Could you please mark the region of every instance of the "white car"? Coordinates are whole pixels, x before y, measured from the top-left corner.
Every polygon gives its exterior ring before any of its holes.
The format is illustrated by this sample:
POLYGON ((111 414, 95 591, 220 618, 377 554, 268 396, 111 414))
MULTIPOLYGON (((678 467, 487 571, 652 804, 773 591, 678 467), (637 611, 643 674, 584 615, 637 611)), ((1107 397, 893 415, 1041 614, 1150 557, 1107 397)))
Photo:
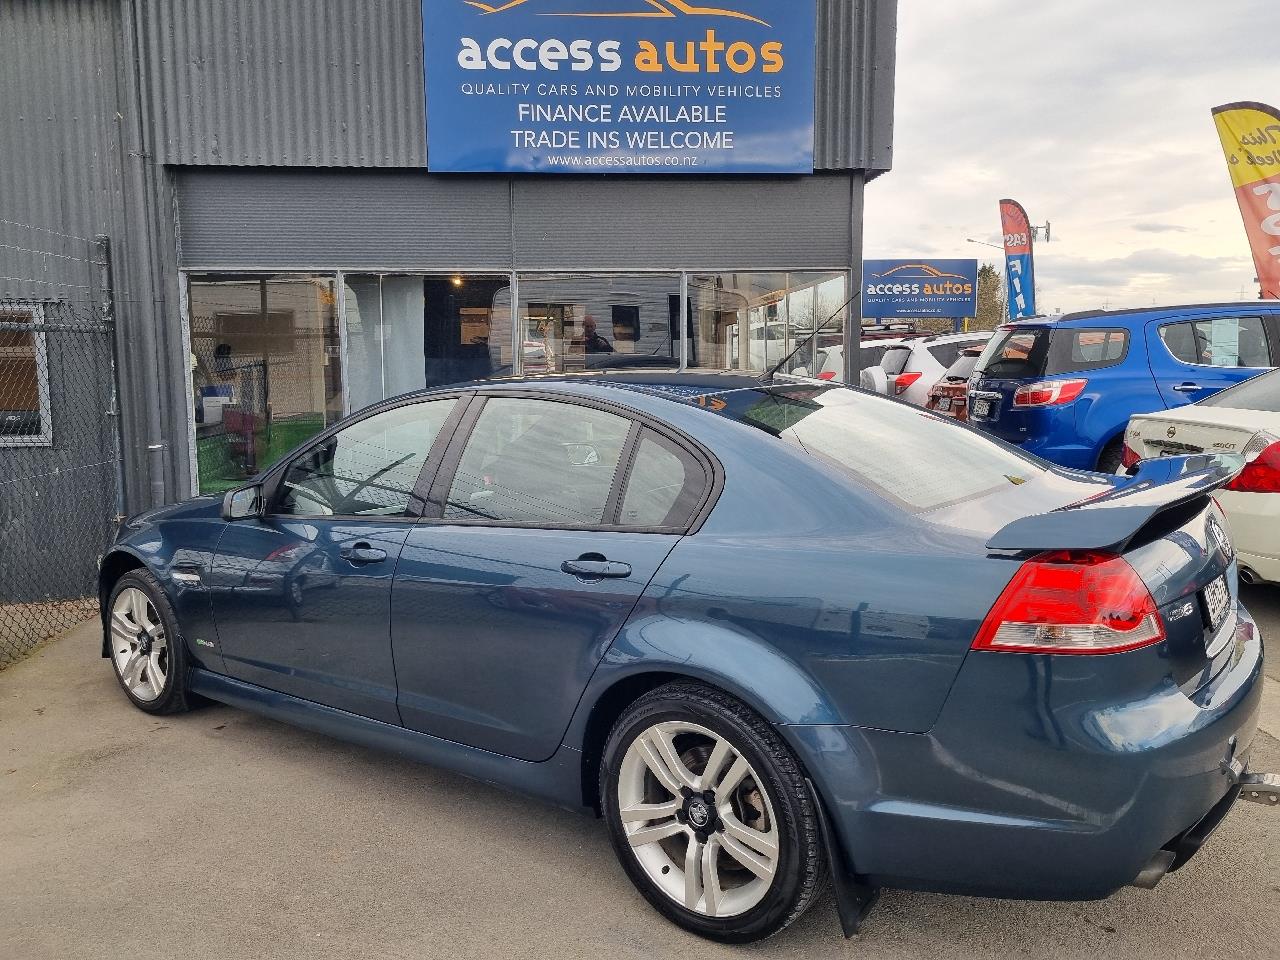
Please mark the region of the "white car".
POLYGON ((1126 469, 1144 458, 1202 453, 1241 453, 1247 458, 1246 468, 1232 483, 1215 494, 1230 520, 1242 581, 1280 583, 1280 370, 1262 374, 1188 406, 1132 417, 1126 432, 1122 465, 1126 469))
MULTIPOLYGON (((859 386, 892 396, 896 396, 921 407, 927 403, 930 390, 943 376, 965 348, 982 345, 992 336, 991 332, 973 332, 909 339, 889 343, 880 361, 879 370, 871 368, 864 370, 859 386)), ((884 341, 870 344, 874 347, 880 347, 884 341)))

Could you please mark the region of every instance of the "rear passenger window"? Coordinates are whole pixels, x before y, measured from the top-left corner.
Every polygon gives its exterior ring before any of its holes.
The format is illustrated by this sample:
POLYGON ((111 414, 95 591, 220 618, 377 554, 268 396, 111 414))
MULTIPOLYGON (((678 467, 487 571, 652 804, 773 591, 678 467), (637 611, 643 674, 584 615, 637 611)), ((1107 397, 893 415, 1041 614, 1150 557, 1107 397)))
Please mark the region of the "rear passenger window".
POLYGON ((682 528, 687 526, 700 500, 704 485, 704 475, 701 467, 686 451, 662 437, 646 430, 639 444, 627 482, 626 492, 623 498, 620 520, 622 526, 650 528, 682 528))
POLYGON ((1160 327, 1161 339, 1173 357, 1187 364, 1223 367, 1269 367, 1273 363, 1263 320, 1255 317, 1234 317, 1180 322, 1160 327))
POLYGON ((889 348, 884 354, 880 366, 891 376, 902 373, 905 369, 911 354, 911 347, 904 346, 889 348))
POLYGON ((1130 340, 1130 333, 1123 328, 1105 329, 1083 329, 1061 328, 1054 330, 1046 374, 1082 371, 1117 365, 1123 361, 1128 351, 1130 340))

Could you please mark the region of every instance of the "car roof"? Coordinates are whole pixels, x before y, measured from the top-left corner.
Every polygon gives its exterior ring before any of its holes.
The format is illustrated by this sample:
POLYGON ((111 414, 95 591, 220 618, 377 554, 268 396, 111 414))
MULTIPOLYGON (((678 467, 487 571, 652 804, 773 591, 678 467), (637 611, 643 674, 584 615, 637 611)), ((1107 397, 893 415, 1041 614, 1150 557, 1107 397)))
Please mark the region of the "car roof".
POLYGON ((1002 326, 1042 327, 1075 324, 1097 326, 1102 322, 1114 319, 1118 323, 1141 321, 1145 319, 1192 317, 1208 311, 1245 315, 1270 314, 1280 313, 1280 304, 1263 301, 1237 301, 1212 303, 1157 306, 1111 310, 1081 311, 1058 316, 1040 316, 1011 321, 1002 326))

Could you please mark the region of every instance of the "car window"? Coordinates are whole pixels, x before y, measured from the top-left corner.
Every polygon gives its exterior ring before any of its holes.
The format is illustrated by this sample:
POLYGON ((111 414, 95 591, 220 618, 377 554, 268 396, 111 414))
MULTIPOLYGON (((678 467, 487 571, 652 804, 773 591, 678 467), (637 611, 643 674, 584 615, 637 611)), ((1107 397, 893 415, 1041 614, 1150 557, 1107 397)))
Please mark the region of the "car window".
POLYGON ((1257 317, 1224 317, 1167 324, 1159 328, 1159 333, 1166 347, 1176 359, 1189 364, 1224 367, 1265 367, 1273 365, 1263 320, 1257 317))
POLYGON ((685 451, 665 438, 646 430, 640 441, 628 478, 619 521, 623 526, 685 528, 690 520, 703 492, 705 476, 697 461, 685 451))
POLYGON ((860 353, 860 369, 865 369, 880 365, 885 353, 888 348, 883 346, 869 345, 864 344, 861 348, 860 353))
POLYGON ((1105 368, 1120 364, 1127 355, 1130 342, 1130 332, 1123 328, 1080 328, 1068 327, 1053 330, 1051 344, 1044 371, 1046 375, 1105 368))
POLYGON ((1039 376, 1043 374, 1049 347, 1050 331, 1046 328, 1020 328, 1013 327, 999 329, 984 349, 975 367, 975 372, 988 377, 1026 378, 1039 376))
POLYGON ((1196 406, 1203 406, 1280 413, 1280 371, 1272 371, 1249 379, 1200 401, 1196 406))
POLYGON ((277 514, 300 516, 407 516, 413 491, 432 446, 457 402, 453 398, 416 403, 390 410, 359 421, 324 440, 289 466, 283 478, 277 514))
POLYGON ((560 526, 588 526, 601 524, 631 422, 624 417, 587 407, 547 400, 497 397, 488 400, 468 440, 446 501, 445 518, 456 520, 488 520, 560 526))
POLYGON ((911 347, 903 345, 887 348, 880 364, 888 375, 892 376, 902 373, 906 366, 911 354, 911 347))
POLYGON ((854 475, 858 480, 914 511, 922 511, 973 498, 998 488, 1024 484, 1046 473, 1047 466, 998 444, 984 436, 910 406, 842 387, 791 387, 743 391, 720 412, 795 445, 854 475))
POLYGON ((927 348, 929 352, 938 363, 945 368, 950 367, 957 359, 963 350, 981 344, 980 340, 973 341, 956 341, 929 345, 927 348))
POLYGON ((948 368, 943 376, 943 380, 956 381, 967 381, 975 368, 978 357, 977 353, 970 351, 960 355, 948 368))

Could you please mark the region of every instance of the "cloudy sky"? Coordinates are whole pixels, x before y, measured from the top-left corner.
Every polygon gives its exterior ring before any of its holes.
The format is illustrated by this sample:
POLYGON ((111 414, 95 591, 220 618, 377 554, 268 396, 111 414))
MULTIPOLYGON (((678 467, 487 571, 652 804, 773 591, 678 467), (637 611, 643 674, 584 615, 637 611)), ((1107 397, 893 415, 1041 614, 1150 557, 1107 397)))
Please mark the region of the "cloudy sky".
POLYGON ((866 253, 868 257, 924 256, 1002 260, 1000 253, 966 243, 966 237, 999 242, 998 200, 1006 195, 1021 201, 1035 224, 1053 224, 1053 242, 1036 246, 1041 311, 1226 300, 1257 298, 1252 259, 1209 109, 1216 105, 1245 99, 1280 104, 1280 53, 1274 42, 1280 23, 1280 0, 962 0, 900 0, 894 170, 867 186, 866 253))

